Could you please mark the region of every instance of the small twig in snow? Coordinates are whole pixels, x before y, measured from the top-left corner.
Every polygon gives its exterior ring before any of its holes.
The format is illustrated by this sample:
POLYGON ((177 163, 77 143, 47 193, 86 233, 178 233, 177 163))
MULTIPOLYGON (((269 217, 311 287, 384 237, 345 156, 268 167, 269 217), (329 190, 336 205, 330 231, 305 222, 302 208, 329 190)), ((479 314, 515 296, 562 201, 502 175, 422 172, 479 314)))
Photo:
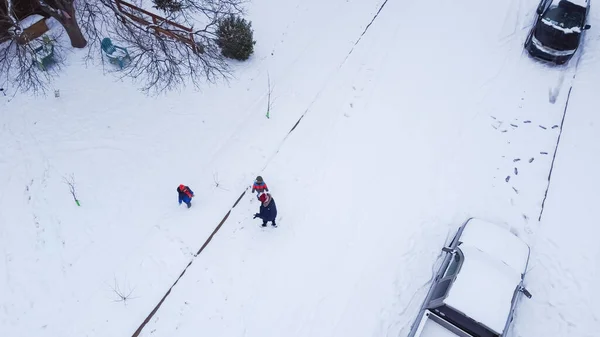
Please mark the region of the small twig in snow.
POLYGON ((64 182, 69 186, 69 188, 74 200, 79 207, 80 205, 80 203, 76 195, 75 182, 73 173, 72 175, 71 173, 70 177, 63 177, 64 182))
POLYGON ((268 72, 267 71, 268 83, 268 101, 266 117, 269 118, 270 118, 270 112, 272 104, 271 98, 272 90, 270 83, 270 76, 268 72))
POLYGON ((119 287, 115 276, 114 284, 114 288, 112 285, 111 288, 119 298, 117 300, 113 300, 113 302, 123 302, 125 306, 126 304, 127 306, 127 300, 134 299, 138 297, 131 297, 131 295, 135 289, 135 288, 130 290, 125 296, 125 294, 119 287))
POLYGON ((218 173, 214 173, 213 176, 214 183, 216 188, 219 188, 225 190, 225 191, 229 191, 229 190, 224 188, 220 186, 220 183, 218 177, 218 173))

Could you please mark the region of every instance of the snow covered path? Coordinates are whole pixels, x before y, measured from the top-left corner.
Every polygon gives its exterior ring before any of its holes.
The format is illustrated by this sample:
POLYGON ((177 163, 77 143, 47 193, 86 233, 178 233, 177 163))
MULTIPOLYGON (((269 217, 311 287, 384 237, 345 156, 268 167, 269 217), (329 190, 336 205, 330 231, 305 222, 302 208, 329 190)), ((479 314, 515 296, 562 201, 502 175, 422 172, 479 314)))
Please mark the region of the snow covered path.
POLYGON ((313 0, 280 3, 255 2, 250 11, 260 13, 254 20, 255 34, 262 37, 253 61, 239 66, 230 88, 209 87, 201 94, 185 91, 165 98, 148 99, 138 93, 127 83, 114 82, 94 68, 84 68, 76 61, 55 84, 61 91, 61 98, 33 99, 23 96, 3 100, 2 167, 2 208, 0 232, 4 253, 3 266, 7 276, 2 285, 5 310, 0 313, 0 320, 10 335, 120 335, 124 331, 132 332, 162 296, 240 193, 273 155, 291 126, 308 107, 340 65, 364 28, 361 24, 347 26, 346 22, 369 22, 382 3, 352 3, 333 1, 317 6, 313 0), (182 182, 191 185, 198 195, 191 211, 177 209, 175 187, 182 182), (265 118, 268 71, 274 88, 274 99, 270 121, 265 118), (74 173, 81 209, 75 205, 64 181, 74 173), (126 306, 116 292, 132 295, 126 306), (80 79, 89 79, 83 86, 80 79), (85 308, 94 308, 95 315, 85 308))
MULTIPOLYGON (((600 84, 597 74, 600 67, 600 41, 596 32, 587 36, 575 79, 553 172, 544 212, 541 221, 532 241, 532 261, 527 283, 534 296, 531 301, 524 301, 515 323, 516 336, 540 336, 544 335, 588 337, 597 336, 600 328, 600 309, 597 304, 600 300, 600 294, 597 290, 597 281, 600 276, 600 246, 598 242, 597 207, 599 199, 600 181, 598 174, 600 167, 600 120, 597 107, 598 99, 597 89, 600 84)), ((591 27, 600 27, 600 7, 591 7, 591 27)))
MULTIPOLYGON (((258 42, 254 59, 238 66, 230 87, 209 87, 202 94, 187 92, 149 99, 139 95, 126 83, 114 82, 94 68, 84 69, 75 60, 57 84, 62 97, 42 99, 21 96, 1 101, 0 200, 0 244, 3 248, 1 290, 0 331, 7 336, 127 336, 134 332, 192 258, 194 262, 141 335, 146 336, 186 336, 200 333, 212 336, 396 336, 406 334, 428 286, 432 266, 447 236, 470 215, 508 224, 538 250, 529 280, 534 299, 519 310, 514 332, 523 336, 548 335, 557 330, 571 336, 592 336, 599 314, 591 308, 595 269, 571 262, 580 259, 593 266, 598 254, 591 225, 594 196, 586 194, 589 209, 579 210, 570 177, 581 175, 569 163, 591 158, 585 165, 592 173, 598 151, 583 116, 573 136, 590 137, 588 152, 559 150, 556 186, 553 182, 541 227, 537 221, 565 102, 576 66, 550 67, 529 59, 521 48, 538 1, 514 0, 494 4, 471 0, 458 3, 389 1, 357 45, 353 45, 385 1, 253 1, 249 11, 258 42), (280 229, 261 229, 251 215, 259 209, 255 198, 247 193, 208 248, 194 260, 195 252, 257 173, 264 175, 280 210, 280 229), (564 236, 561 230, 570 215, 559 208, 555 190, 570 195, 586 238, 564 236), (190 185, 198 195, 191 210, 177 208, 175 187, 182 182, 190 185), (76 207, 64 182, 73 172, 82 206, 76 207), (274 86, 271 119, 265 118, 268 73, 274 86), (288 131, 304 113, 306 117, 288 138, 288 131), (116 292, 131 296, 123 302, 116 292)), ((570 108, 593 116, 596 61, 594 47, 584 52, 581 65, 590 76, 577 76, 570 108)), ((566 125, 564 143, 575 141, 566 125)), ((588 35, 588 46, 598 42, 588 35)))

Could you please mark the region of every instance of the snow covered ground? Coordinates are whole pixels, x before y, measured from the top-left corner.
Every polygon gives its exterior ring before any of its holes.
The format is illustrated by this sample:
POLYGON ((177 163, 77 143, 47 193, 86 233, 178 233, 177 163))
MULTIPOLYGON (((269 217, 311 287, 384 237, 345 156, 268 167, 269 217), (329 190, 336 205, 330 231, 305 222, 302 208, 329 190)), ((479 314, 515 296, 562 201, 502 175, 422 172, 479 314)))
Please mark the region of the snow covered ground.
MULTIPOLYGON (((598 176, 600 147, 599 137, 600 117, 597 112, 597 89, 600 84, 597 74, 600 67, 600 59, 596 56, 600 53, 599 34, 593 33, 587 36, 584 52, 581 56, 568 107, 544 213, 532 240, 532 265, 528 280, 529 287, 535 295, 530 301, 525 301, 516 320, 517 336, 538 336, 542 335, 565 336, 597 336, 600 328, 600 310, 596 305, 600 299, 597 287, 600 270, 600 247, 597 242, 598 229, 595 217, 595 209, 599 200, 597 191, 600 187, 600 180, 598 176)), ((592 12, 592 24, 598 27, 598 10, 592 12)))
POLYGON ((186 90, 154 98, 144 97, 129 82, 116 82, 96 67, 83 68, 76 53, 56 85, 60 98, 0 97, 0 244, 2 248, 0 292, 0 331, 2 336, 129 336, 138 328, 188 265, 187 269, 140 336, 405 336, 426 292, 436 258, 447 237, 470 215, 508 225, 532 246, 531 271, 526 280, 534 298, 521 302, 513 329, 514 336, 595 336, 600 328, 600 313, 593 285, 599 274, 593 207, 597 202, 598 135, 595 119, 600 19, 592 6, 591 23, 579 64, 575 58, 567 67, 552 67, 530 59, 521 48, 537 5, 535 0, 432 2, 315 0, 273 2, 256 0, 247 8, 255 29, 256 53, 250 61, 236 66, 236 78, 229 83, 205 88, 202 93, 186 90), (280 228, 261 228, 253 217, 259 202, 247 192, 205 250, 198 257, 193 256, 257 174, 263 175, 278 205, 280 228), (192 210, 177 207, 175 187, 184 182, 197 193, 192 210), (571 94, 542 220, 538 221, 570 87, 571 94), (270 119, 265 118, 267 99, 267 73, 271 79, 274 99, 270 119), (76 206, 64 180, 73 177, 81 207, 76 206))

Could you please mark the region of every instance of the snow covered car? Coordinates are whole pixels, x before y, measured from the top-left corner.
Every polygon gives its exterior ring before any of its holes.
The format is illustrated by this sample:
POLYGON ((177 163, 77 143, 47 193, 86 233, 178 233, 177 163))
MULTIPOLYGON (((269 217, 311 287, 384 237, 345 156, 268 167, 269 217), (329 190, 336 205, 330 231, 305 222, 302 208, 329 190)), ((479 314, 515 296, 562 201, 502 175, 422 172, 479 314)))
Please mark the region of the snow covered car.
POLYGON ((530 298, 531 294, 525 289, 523 282, 529 259, 530 250, 528 245, 508 230, 480 219, 471 218, 462 225, 448 247, 442 249, 444 254, 441 265, 435 276, 430 289, 415 321, 412 326, 408 337, 496 337, 505 336, 514 314, 515 308, 522 294, 530 298))
POLYGON ((591 27, 586 22, 590 6, 589 0, 541 0, 537 10, 537 18, 535 23, 525 42, 525 49, 534 57, 553 62, 559 64, 563 64, 571 59, 579 46, 581 38, 583 32, 591 27))

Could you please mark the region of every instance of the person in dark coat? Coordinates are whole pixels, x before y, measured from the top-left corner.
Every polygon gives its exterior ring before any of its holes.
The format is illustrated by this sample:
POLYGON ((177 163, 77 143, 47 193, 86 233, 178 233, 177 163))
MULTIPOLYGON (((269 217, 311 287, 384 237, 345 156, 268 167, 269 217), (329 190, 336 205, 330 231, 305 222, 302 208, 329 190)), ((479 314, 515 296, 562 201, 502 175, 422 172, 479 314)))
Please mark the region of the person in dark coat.
POLYGON ((178 188, 177 187, 179 205, 181 205, 183 201, 187 206, 189 209, 191 206, 191 201, 194 196, 193 192, 189 187, 182 184, 180 184, 178 188))
POLYGON ((270 194, 264 192, 259 195, 259 199, 261 202, 259 213, 254 214, 254 218, 260 218, 263 220, 262 227, 266 227, 268 221, 271 221, 273 227, 277 227, 276 223, 277 211, 276 205, 274 200, 270 194))

